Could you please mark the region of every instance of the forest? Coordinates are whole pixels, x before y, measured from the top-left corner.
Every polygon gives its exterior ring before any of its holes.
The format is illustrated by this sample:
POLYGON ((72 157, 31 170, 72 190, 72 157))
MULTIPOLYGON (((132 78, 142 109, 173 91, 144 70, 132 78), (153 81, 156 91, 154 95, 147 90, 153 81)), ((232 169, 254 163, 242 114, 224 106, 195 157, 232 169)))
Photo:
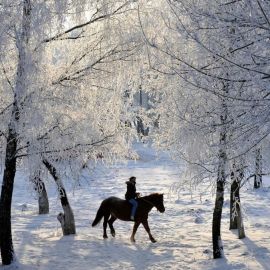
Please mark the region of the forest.
MULTIPOLYGON (((215 270, 269 269, 270 261, 269 227, 270 201, 270 82, 270 2, 265 0, 130 0, 126 1, 98 0, 89 1, 83 0, 0 0, 0 180, 1 186, 0 209, 0 229, 1 269, 43 270, 52 269, 60 270, 73 264, 72 269, 167 269, 215 270), (113 208, 106 214, 101 202, 110 196, 123 198, 133 176, 137 181, 137 192, 133 199, 138 207, 135 216, 124 218, 113 208), (150 213, 149 220, 140 217, 143 208, 156 209, 160 212, 150 213), (116 218, 130 222, 117 221, 113 227, 116 218), (96 228, 90 227, 103 220, 96 228), (106 235, 107 221, 110 234, 106 235)), ((131 201, 127 197, 120 209, 131 209, 131 201)))

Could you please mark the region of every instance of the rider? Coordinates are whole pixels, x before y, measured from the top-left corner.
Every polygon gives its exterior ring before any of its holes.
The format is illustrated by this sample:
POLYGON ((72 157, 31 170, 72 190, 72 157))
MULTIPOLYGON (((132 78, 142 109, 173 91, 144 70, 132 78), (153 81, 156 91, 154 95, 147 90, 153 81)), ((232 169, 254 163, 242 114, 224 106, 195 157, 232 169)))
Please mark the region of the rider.
POLYGON ((130 203, 132 204, 131 216, 130 219, 133 220, 134 220, 135 213, 138 206, 138 202, 136 201, 137 197, 138 199, 139 193, 136 193, 136 177, 133 176, 129 178, 129 181, 126 181, 127 187, 127 191, 125 195, 126 200, 130 203))

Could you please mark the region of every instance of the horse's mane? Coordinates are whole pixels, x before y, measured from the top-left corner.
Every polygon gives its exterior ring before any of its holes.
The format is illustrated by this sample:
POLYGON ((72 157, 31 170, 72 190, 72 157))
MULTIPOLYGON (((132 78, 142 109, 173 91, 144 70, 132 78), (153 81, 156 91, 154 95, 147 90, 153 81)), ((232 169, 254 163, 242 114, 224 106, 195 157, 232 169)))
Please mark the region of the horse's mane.
POLYGON ((164 194, 158 193, 151 193, 151 194, 144 196, 140 197, 143 198, 147 199, 146 198, 158 197, 164 194))

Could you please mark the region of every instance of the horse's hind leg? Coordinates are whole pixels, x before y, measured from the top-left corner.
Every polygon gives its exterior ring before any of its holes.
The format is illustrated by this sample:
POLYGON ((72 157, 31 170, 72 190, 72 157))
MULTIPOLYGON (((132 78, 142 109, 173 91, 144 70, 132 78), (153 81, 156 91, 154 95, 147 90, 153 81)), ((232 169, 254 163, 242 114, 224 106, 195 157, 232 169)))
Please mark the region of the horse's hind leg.
POLYGON ((108 221, 109 226, 110 228, 111 234, 114 238, 115 236, 115 231, 113 225, 114 221, 118 218, 116 218, 113 216, 112 215, 108 221))
POLYGON ((149 224, 148 226, 148 221, 146 220, 147 221, 142 222, 144 227, 147 232, 149 236, 149 238, 151 241, 151 242, 155 243, 156 241, 152 235, 150 231, 149 224))
POLYGON ((107 225, 110 214, 108 213, 107 215, 107 212, 104 216, 103 229, 103 237, 104 239, 108 238, 106 230, 107 229, 107 225))

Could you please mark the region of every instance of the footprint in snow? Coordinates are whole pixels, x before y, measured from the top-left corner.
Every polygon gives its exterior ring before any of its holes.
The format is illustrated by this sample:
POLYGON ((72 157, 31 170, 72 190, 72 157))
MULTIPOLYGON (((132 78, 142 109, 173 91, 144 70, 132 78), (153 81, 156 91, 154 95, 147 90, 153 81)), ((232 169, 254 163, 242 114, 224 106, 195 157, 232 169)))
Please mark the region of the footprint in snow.
POLYGON ((202 217, 198 216, 197 216, 194 221, 196 224, 200 224, 204 223, 204 219, 202 217))

